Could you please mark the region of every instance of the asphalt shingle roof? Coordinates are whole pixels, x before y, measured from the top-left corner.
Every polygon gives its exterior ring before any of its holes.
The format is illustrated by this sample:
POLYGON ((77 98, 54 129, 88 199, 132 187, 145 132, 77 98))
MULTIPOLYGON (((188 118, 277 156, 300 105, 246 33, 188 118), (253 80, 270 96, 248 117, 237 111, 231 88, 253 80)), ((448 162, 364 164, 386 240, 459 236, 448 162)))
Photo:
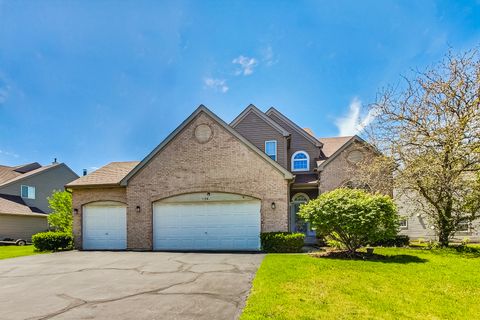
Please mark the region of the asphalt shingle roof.
POLYGON ((337 137, 317 138, 323 143, 323 147, 322 150, 326 157, 330 157, 339 149, 346 143, 354 137, 352 136, 345 136, 341 137, 337 137))
POLYGON ((47 215, 43 211, 35 207, 30 207, 26 204, 20 196, 0 194, 0 214, 7 214, 30 215, 47 215))
POLYGON ((122 179, 140 162, 138 161, 130 161, 128 162, 112 162, 98 169, 87 175, 73 181, 66 185, 66 187, 80 187, 84 186, 107 185, 115 185, 119 184, 122 179))

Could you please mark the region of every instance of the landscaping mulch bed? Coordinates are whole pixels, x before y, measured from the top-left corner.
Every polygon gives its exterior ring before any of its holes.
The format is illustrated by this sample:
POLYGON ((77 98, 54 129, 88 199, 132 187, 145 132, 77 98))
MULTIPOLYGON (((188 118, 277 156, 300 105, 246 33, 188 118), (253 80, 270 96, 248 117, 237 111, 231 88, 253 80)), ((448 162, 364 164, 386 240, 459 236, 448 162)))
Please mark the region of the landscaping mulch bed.
POLYGON ((327 250, 327 251, 311 253, 310 254, 312 257, 321 258, 339 259, 352 260, 385 260, 389 258, 388 256, 373 253, 371 254, 364 252, 357 252, 352 255, 345 251, 331 250, 327 250))

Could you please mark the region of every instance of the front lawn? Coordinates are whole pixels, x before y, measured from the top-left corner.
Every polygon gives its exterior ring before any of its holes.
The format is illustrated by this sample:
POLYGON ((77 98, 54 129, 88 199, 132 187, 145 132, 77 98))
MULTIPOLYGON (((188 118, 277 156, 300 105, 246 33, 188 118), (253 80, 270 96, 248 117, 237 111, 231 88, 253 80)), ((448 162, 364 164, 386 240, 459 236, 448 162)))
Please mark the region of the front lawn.
POLYGON ((452 249, 448 250, 433 250, 386 248, 376 248, 375 253, 394 256, 390 259, 374 261, 359 261, 319 258, 315 258, 305 254, 270 254, 266 256, 254 280, 252 291, 241 319, 400 319, 404 318, 417 319, 477 319, 480 314, 480 256, 469 254, 461 254, 452 249))
POLYGON ((34 247, 33 245, 29 245, 27 246, 0 246, 0 260, 10 258, 24 256, 32 255, 42 253, 40 252, 34 251, 34 247))

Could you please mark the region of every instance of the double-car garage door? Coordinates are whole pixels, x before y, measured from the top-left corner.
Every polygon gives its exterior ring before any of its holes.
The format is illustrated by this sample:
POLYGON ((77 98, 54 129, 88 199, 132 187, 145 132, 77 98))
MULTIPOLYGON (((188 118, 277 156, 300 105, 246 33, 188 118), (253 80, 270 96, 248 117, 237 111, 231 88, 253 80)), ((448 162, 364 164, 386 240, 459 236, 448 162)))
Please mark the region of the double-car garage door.
MULTIPOLYGON (((233 251, 260 250, 260 201, 246 196, 222 193, 193 193, 169 198, 153 204, 153 249, 165 251, 170 250, 217 250, 233 251)), ((84 225, 83 249, 126 249, 126 209, 124 205, 108 206, 101 204, 86 206, 84 210, 84 225)))

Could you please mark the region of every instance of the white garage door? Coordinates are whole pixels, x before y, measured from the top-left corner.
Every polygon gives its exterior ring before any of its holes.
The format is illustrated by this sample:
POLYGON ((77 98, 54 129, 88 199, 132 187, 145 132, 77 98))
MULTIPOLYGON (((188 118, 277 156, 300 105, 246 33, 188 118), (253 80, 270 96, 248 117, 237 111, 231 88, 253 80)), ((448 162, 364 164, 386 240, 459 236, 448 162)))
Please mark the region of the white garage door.
POLYGON ((83 207, 83 249, 88 250, 122 250, 126 249, 126 206, 113 203, 98 203, 89 205, 83 207))
POLYGON ((153 229, 155 250, 224 250, 228 251, 235 250, 260 250, 260 201, 256 199, 239 195, 216 193, 196 193, 167 199, 154 204, 153 229))

